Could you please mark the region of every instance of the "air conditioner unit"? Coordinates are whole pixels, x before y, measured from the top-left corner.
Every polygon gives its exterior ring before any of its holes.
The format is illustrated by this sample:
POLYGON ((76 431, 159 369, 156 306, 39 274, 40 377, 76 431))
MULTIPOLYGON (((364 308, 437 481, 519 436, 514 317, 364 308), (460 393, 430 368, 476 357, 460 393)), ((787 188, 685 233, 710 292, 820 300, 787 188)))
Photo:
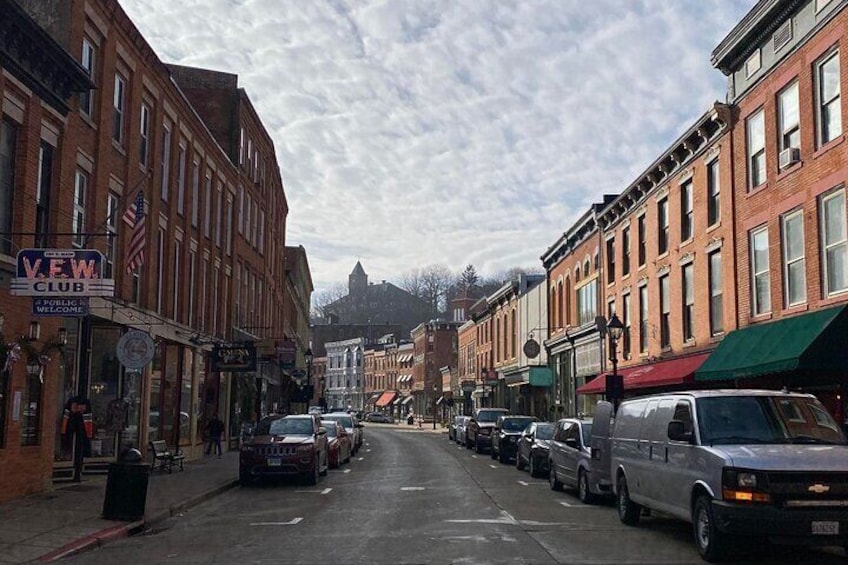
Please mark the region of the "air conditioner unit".
POLYGON ((791 147, 781 151, 779 155, 779 169, 783 170, 800 161, 800 148, 791 147))

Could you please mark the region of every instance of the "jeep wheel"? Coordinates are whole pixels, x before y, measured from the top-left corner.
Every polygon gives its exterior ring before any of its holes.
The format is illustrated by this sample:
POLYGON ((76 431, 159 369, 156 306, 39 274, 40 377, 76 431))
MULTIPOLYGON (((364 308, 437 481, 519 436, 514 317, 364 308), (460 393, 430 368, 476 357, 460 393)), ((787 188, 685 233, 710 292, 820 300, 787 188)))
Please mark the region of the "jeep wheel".
POLYGON ((521 471, 525 470, 525 465, 522 461, 520 454, 519 452, 517 455, 516 453, 516 468, 521 471))
MULTIPOLYGON (((323 470, 319 472, 320 476, 327 476, 329 468, 329 455, 328 451, 325 451, 325 466, 323 470)), ((319 462, 320 464, 320 459, 319 462)))
POLYGON ((498 457, 498 455, 495 450, 495 446, 494 441, 490 449, 490 455, 491 459, 497 459, 498 457))
POLYGON ((693 513, 693 531, 697 548, 700 555, 705 561, 714 562, 721 560, 727 552, 729 545, 727 535, 718 530, 713 516, 710 498, 702 495, 697 499, 693 513))
POLYGON ((623 476, 618 479, 618 494, 617 505, 619 517, 621 522, 627 525, 634 526, 638 524, 641 512, 641 506, 630 499, 626 480, 623 476))
POLYGON ((241 486, 249 486, 253 484, 253 479, 251 475, 246 471, 240 469, 239 474, 239 482, 241 486))
POLYGON ((506 454, 502 451, 500 451, 498 456, 499 462, 503 464, 507 464, 509 462, 509 458, 507 454, 506 454))
POLYGON ((594 504, 596 501, 596 495, 589 489, 587 473, 581 469, 578 474, 578 498, 585 504, 594 504))
POLYGON ((554 465, 552 463, 551 467, 549 477, 550 486, 551 490, 558 491, 563 491, 563 484, 557 479, 554 465))
POLYGON ((307 480, 307 484, 311 486, 315 485, 319 482, 320 468, 320 462, 316 460, 313 467, 312 471, 308 474, 306 478, 307 480))

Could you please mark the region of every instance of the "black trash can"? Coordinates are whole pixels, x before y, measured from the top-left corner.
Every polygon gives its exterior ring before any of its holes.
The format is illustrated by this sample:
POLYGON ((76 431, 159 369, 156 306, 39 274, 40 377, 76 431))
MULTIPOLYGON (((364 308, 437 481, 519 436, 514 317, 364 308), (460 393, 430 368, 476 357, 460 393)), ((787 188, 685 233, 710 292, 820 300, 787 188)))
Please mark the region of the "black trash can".
POLYGON ((413 425, 414 423, 414 417, 413 415, 409 415, 407 419, 407 424, 409 425, 413 425))
POLYGON ((102 517, 106 519, 131 521, 144 518, 150 466, 142 462, 118 462, 109 464, 107 482, 102 517))

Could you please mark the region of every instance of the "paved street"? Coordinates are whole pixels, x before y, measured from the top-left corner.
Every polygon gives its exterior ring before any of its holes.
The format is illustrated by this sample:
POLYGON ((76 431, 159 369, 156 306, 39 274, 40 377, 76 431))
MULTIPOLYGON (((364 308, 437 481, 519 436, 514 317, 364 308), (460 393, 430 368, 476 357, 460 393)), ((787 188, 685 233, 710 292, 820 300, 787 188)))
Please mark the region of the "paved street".
MULTIPOLYGON (((689 525, 657 516, 646 518, 638 529, 621 526, 612 505, 584 506, 571 492, 553 493, 544 479, 531 479, 529 475, 448 442, 445 435, 418 432, 396 427, 366 426, 366 444, 350 465, 332 471, 314 487, 285 483, 235 488, 157 526, 154 531, 108 544, 99 549, 66 560, 70 563, 454 563, 702 563, 692 545, 689 525)), ((743 560, 753 563, 845 563, 839 550, 818 551, 773 549, 751 544, 743 560)))

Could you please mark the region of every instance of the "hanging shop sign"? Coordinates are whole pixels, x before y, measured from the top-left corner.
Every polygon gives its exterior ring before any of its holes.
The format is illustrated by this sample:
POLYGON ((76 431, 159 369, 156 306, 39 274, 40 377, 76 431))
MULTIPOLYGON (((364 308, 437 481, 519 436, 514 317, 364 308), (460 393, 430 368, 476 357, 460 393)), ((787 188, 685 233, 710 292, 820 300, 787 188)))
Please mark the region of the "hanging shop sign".
POLYGON ((81 317, 89 314, 89 301, 87 297, 83 298, 62 298, 34 297, 32 300, 32 315, 38 317, 81 317))
POLYGON ((465 380, 461 382, 461 390, 464 392, 472 392, 476 389, 477 383, 473 380, 465 380))
POLYGON ((216 346, 212 349, 210 363, 210 370, 213 372, 251 372, 256 371, 257 363, 257 358, 256 349, 253 343, 243 343, 239 344, 232 344, 220 346, 216 346))
POLYGON ((117 344, 116 353, 118 359, 125 368, 133 370, 138 370, 143 368, 152 361, 155 351, 155 345, 153 340, 150 335, 145 332, 138 330, 130 330, 121 336, 117 344))
POLYGON ((284 339, 277 343, 277 352, 281 370, 292 370, 295 368, 296 360, 297 345, 294 340, 284 339))
POLYGON ((88 249, 81 250, 77 249, 64 250, 60 249, 22 249, 17 254, 16 277, 11 280, 10 293, 17 296, 68 297, 114 296, 114 280, 103 278, 104 257, 100 251, 88 249))

